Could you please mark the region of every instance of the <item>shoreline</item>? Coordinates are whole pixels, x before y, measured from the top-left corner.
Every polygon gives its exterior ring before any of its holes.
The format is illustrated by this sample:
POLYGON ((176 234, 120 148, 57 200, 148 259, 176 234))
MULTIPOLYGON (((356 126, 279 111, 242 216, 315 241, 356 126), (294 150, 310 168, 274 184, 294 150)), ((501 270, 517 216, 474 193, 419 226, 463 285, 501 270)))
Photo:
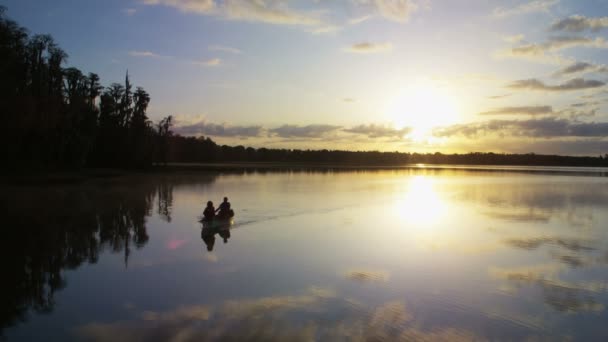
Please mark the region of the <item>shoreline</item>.
POLYGON ((285 172, 327 172, 392 171, 465 172, 521 173, 564 175, 574 175, 608 177, 608 167, 568 166, 538 166, 516 165, 458 165, 434 164, 370 165, 319 163, 261 162, 224 162, 220 163, 170 163, 166 165, 154 165, 149 168, 141 170, 110 168, 92 168, 76 170, 53 170, 44 172, 36 171, 21 173, 5 173, 0 185, 35 185, 76 184, 96 180, 109 180, 125 178, 167 175, 194 175, 203 173, 236 174, 248 173, 285 172))

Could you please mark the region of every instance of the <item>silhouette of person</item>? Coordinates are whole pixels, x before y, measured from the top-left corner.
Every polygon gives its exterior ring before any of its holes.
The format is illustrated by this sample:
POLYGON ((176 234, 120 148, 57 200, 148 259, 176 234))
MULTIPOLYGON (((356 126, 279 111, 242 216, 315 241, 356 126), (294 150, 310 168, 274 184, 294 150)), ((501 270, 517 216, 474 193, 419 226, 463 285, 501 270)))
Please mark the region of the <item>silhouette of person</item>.
POLYGON ((201 237, 202 239, 205 243, 207 247, 207 251, 211 252, 213 249, 215 242, 215 234, 216 232, 211 228, 203 228, 201 232, 201 237))
POLYGON ((216 210, 215 209, 212 201, 208 201, 207 204, 207 206, 203 212, 204 220, 209 221, 210 221, 214 218, 216 210))
POLYGON ((222 229, 219 231, 219 235, 223 238, 224 243, 226 244, 228 240, 231 236, 230 228, 229 227, 225 227, 227 228, 222 229))
POLYGON ((216 210, 216 212, 219 211, 218 215, 219 217, 226 218, 231 217, 230 212, 231 206, 229 201, 228 203, 228 198, 226 197, 224 197, 223 201, 216 210))

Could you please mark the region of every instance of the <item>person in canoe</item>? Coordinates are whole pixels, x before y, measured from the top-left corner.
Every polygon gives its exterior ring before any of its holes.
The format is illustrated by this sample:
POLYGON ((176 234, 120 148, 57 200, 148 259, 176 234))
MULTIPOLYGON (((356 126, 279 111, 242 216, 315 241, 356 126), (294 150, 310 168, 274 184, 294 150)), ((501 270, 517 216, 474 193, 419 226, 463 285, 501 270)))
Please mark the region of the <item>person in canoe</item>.
POLYGON ((216 210, 216 212, 220 211, 216 216, 221 219, 230 218, 234 216, 234 213, 232 209, 231 211, 231 205, 227 197, 224 197, 223 201, 216 210))
POLYGON ((212 201, 208 201, 207 203, 207 207, 205 209, 203 213, 203 220, 208 221, 212 221, 215 216, 216 211, 213 205, 213 203, 212 201))

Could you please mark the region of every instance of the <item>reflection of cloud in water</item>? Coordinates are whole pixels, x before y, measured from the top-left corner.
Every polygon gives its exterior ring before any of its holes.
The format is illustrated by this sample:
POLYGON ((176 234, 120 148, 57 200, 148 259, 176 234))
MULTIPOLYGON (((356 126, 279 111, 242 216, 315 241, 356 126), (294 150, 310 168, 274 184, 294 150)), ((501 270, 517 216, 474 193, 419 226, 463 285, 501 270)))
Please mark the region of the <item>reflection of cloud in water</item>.
POLYGON ((558 260, 563 263, 568 265, 573 268, 577 268, 589 265, 588 261, 580 257, 571 255, 559 255, 561 256, 556 256, 557 260, 558 260))
POLYGON ((222 317, 229 319, 239 319, 245 317, 254 316, 263 312, 267 313, 280 310, 310 309, 314 308, 324 300, 335 297, 335 293, 330 290, 319 288, 311 288, 307 294, 298 296, 276 296, 266 297, 250 300, 234 300, 226 301, 220 311, 222 317))
POLYGON ((203 256, 203 258, 209 262, 215 263, 220 259, 213 253, 205 253, 203 256))
POLYGON ((403 332, 399 337, 399 341, 438 342, 449 342, 472 341, 483 341, 483 339, 469 331, 455 328, 445 328, 429 332, 421 331, 414 328, 403 332))
POLYGON ((504 212, 492 211, 490 212, 485 212, 485 215, 496 219, 509 221, 516 222, 548 222, 551 216, 545 213, 541 213, 532 211, 524 212, 504 212))
POLYGON ((333 340, 366 341, 396 340, 411 341, 468 341, 484 339, 467 330, 449 326, 441 327, 434 327, 430 330, 423 330, 415 320, 415 316, 408 310, 402 301, 390 301, 372 310, 368 310, 350 300, 338 298, 333 291, 320 288, 313 288, 303 294, 291 296, 278 296, 228 301, 214 309, 210 307, 194 305, 163 312, 147 311, 134 320, 109 323, 91 323, 75 328, 76 337, 96 341, 104 341, 111 340, 115 342, 139 340, 153 341, 244 340, 289 341, 333 340), (335 312, 341 312, 341 319, 336 319, 335 312))
POLYGON ((547 222, 552 218, 557 218, 574 227, 592 227, 594 222, 593 212, 596 208, 602 209, 608 207, 608 187, 606 183, 599 183, 587 178, 574 177, 572 182, 566 182, 558 179, 557 183, 553 181, 526 183, 519 184, 514 181, 499 183, 486 183, 472 184, 466 183, 466 186, 457 186, 458 195, 454 200, 480 203, 489 207, 485 214, 490 217, 511 222, 547 222))
POLYGON ((521 239, 515 238, 506 240, 505 243, 511 246, 518 248, 530 250, 535 249, 539 247, 544 244, 549 244, 559 246, 571 251, 590 251, 596 248, 591 247, 587 241, 580 240, 576 239, 570 239, 555 237, 537 237, 535 238, 527 238, 521 239))
POLYGON ((385 271, 363 270, 353 270, 346 272, 345 277, 348 279, 360 282, 383 282, 387 281, 389 277, 389 273, 385 271))
POLYGON ((506 280, 515 284, 521 287, 525 285, 535 286, 541 289, 544 302, 557 311, 569 313, 592 312, 604 311, 604 305, 597 302, 595 296, 606 291, 607 287, 607 283, 571 283, 560 280, 556 277, 560 266, 555 264, 550 265, 539 265, 534 267, 524 268, 494 268, 490 270, 490 274, 497 278, 506 280))

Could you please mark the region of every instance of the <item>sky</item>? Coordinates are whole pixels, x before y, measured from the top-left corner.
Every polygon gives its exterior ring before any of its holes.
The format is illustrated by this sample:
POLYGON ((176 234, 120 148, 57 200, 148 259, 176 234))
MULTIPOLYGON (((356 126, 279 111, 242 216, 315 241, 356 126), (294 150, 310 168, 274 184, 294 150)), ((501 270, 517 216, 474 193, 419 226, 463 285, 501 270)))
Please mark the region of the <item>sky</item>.
POLYGON ((148 114, 154 122, 170 114, 175 118, 175 133, 209 137, 221 144, 276 148, 328 149, 458 153, 477 152, 542 153, 598 156, 608 152, 608 0, 300 0, 7 0, 0 3, 8 8, 7 15, 34 33, 49 33, 69 55, 68 65, 99 74, 104 84, 123 81, 127 70, 133 83, 148 90, 152 99, 148 114))

